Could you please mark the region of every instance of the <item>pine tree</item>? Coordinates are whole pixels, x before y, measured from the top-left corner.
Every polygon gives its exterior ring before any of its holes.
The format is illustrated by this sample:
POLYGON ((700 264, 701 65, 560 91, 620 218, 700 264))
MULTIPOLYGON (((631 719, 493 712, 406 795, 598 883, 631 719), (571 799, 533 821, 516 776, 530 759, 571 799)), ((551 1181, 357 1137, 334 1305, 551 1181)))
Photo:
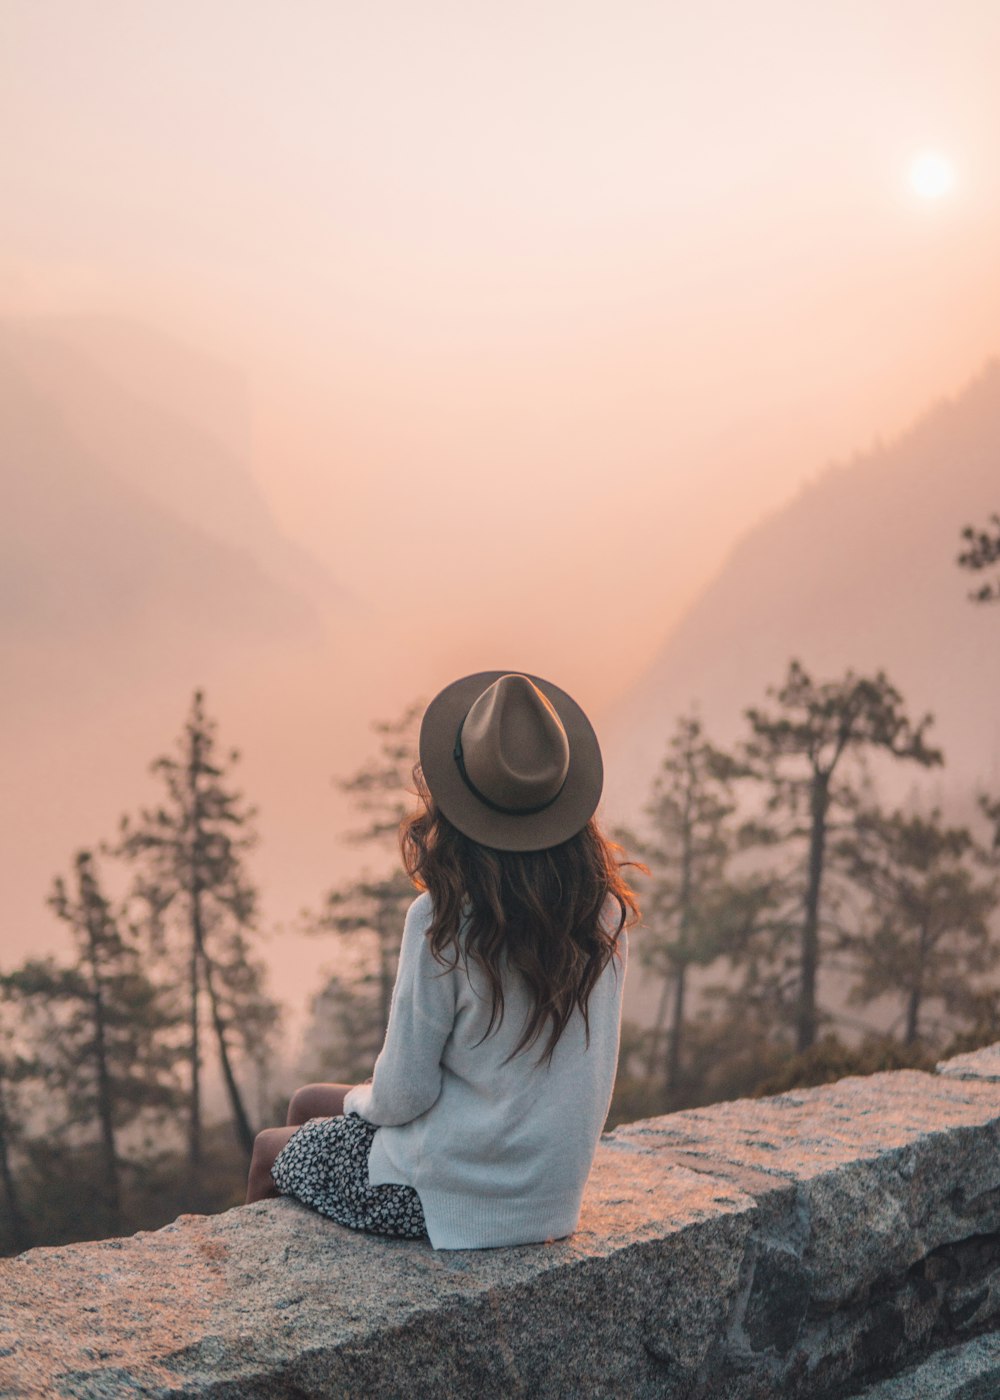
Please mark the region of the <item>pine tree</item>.
POLYGON ((307 1038, 312 1067, 326 1079, 336 1074, 345 1082, 367 1076, 385 1036, 406 911, 414 896, 414 887, 399 864, 397 840, 400 823, 413 801, 412 771, 416 758, 418 721, 424 707, 418 700, 395 721, 377 721, 372 727, 380 739, 377 754, 352 776, 338 782, 341 790, 351 795, 368 822, 347 838, 373 855, 381 869, 374 873, 369 870, 327 893, 318 913, 304 912, 304 925, 311 934, 334 933, 340 945, 337 968, 312 1002, 313 1019, 307 1038))
POLYGON ((375 1050, 381 1044, 379 1032, 387 1025, 406 909, 414 897, 413 886, 401 869, 382 879, 361 879, 328 893, 324 906, 314 925, 316 932, 328 931, 337 934, 351 947, 356 969, 350 983, 354 1000, 368 1007, 375 1050))
POLYGON ((736 809, 735 782, 742 773, 736 761, 705 739, 700 720, 693 715, 680 718, 653 784, 650 801, 644 807, 649 836, 622 829, 616 838, 651 869, 648 878, 637 877, 644 914, 644 936, 637 951, 640 963, 663 982, 656 1017, 647 1039, 647 1080, 662 1079, 668 1108, 676 1107, 680 1080, 688 969, 710 965, 724 949, 738 898, 737 887, 727 879, 729 861, 738 847, 738 832, 732 817, 736 809), (669 1010, 670 1024, 665 1057, 662 1043, 669 1010))
POLYGON ((261 959, 254 957, 252 947, 241 926, 237 926, 220 932, 214 940, 208 988, 215 999, 212 1005, 213 1026, 222 1051, 222 1040, 228 1046, 234 1038, 245 1062, 253 1066, 259 1104, 266 1101, 264 1090, 274 1059, 276 1039, 282 1022, 281 1006, 267 993, 267 966, 261 959))
POLYGON ((258 840, 252 825, 257 810, 244 804, 242 793, 229 786, 230 769, 241 757, 234 748, 225 760, 215 759, 217 724, 206 716, 203 693, 197 690, 175 756, 160 756, 150 767, 164 782, 167 799, 154 809, 144 809, 135 821, 124 815, 115 852, 140 866, 133 893, 145 905, 152 947, 175 957, 175 977, 187 987, 188 1157, 192 1171, 200 1165, 202 1150, 202 1018, 206 1009, 239 1143, 248 1156, 253 1150, 254 1133, 234 1069, 234 1038, 250 1049, 277 1021, 277 1009, 265 994, 263 966, 252 961, 250 940, 258 918, 258 895, 245 870, 244 855, 258 840))
POLYGON ((126 1160, 119 1146, 119 1133, 146 1112, 163 1112, 174 1106, 176 1097, 171 1078, 173 1059, 167 1034, 175 1021, 162 992, 145 973, 133 930, 124 926, 124 911, 115 912, 101 887, 92 852, 80 850, 74 860, 74 891, 61 876, 56 878, 48 902, 72 933, 76 956, 71 965, 61 965, 52 958, 29 961, 5 978, 9 991, 18 998, 29 1016, 42 1018, 36 1041, 49 1084, 58 1090, 65 1105, 65 1127, 96 1133, 101 1157, 101 1202, 104 1232, 119 1232, 122 1225, 122 1167, 126 1160))
POLYGON ((903 1041, 908 1046, 927 1038, 923 1017, 927 1001, 940 1001, 947 1011, 966 1020, 979 991, 977 979, 996 965, 1000 952, 991 942, 989 918, 1000 900, 1000 881, 978 879, 974 867, 984 859, 967 827, 944 827, 938 808, 928 816, 896 810, 890 814, 875 808, 859 812, 852 834, 839 844, 848 874, 870 897, 867 926, 855 933, 843 933, 841 943, 854 957, 859 976, 850 1000, 866 1002, 887 993, 902 997, 905 1022, 903 1041))
POLYGON ((794 971, 797 984, 794 1012, 797 1051, 805 1051, 816 1039, 818 1014, 816 992, 821 950, 821 918, 828 861, 827 843, 838 817, 851 815, 858 807, 857 777, 866 756, 876 753, 929 766, 943 762, 940 751, 927 745, 925 735, 932 721, 928 714, 915 726, 904 712, 902 697, 881 671, 872 679, 848 671, 840 681, 814 682, 798 661, 792 660, 783 686, 767 691, 777 702, 776 714, 752 708, 745 712, 752 731, 739 756, 749 771, 766 786, 766 819, 758 825, 761 843, 769 847, 790 843, 796 855, 784 883, 784 898, 768 913, 774 949, 794 936, 795 948, 785 961, 794 971))

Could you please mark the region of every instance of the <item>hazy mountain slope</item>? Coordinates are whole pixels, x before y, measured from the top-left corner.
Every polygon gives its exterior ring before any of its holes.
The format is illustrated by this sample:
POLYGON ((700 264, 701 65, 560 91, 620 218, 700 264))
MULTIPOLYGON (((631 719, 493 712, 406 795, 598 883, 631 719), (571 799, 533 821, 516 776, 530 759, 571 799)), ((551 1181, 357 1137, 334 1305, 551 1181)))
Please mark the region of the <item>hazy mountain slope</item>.
POLYGON ((355 607, 351 594, 315 558, 280 532, 248 469, 249 406, 241 377, 232 369, 148 327, 121 318, 76 316, 0 321, 0 362, 32 389, 35 401, 58 415, 82 452, 99 460, 103 468, 184 523, 234 549, 252 552, 256 565, 284 587, 294 589, 322 610, 355 607))
POLYGON ((974 578, 955 566, 964 523, 985 523, 990 511, 1000 509, 1000 363, 992 362, 958 397, 938 405, 895 441, 825 471, 784 508, 750 530, 733 550, 723 569, 660 649, 651 666, 605 725, 609 809, 617 815, 636 812, 677 715, 696 701, 710 731, 725 743, 744 731, 744 708, 763 700, 765 687, 780 682, 793 655, 819 677, 884 668, 914 713, 930 710, 937 716, 934 732, 949 762, 944 786, 951 791, 982 777, 1000 787, 1000 610, 974 606, 966 597, 974 578))
POLYGON ((0 349, 0 436, 5 505, 0 515, 0 636, 7 646, 25 645, 39 651, 61 648, 76 656, 78 675, 92 651, 127 650, 131 656, 171 650, 171 642, 193 649, 320 633, 312 608, 286 586, 271 579, 249 554, 172 515, 115 474, 79 443, 56 402, 38 394, 9 357, 0 349))
MULTIPOLYGON (((19 318, 7 317, 1 323, 7 336, 16 331, 23 337, 27 333, 41 346, 59 343, 85 357, 91 368, 114 382, 119 391, 142 401, 156 403, 171 410, 242 458, 249 456, 251 404, 245 372, 238 365, 217 357, 195 342, 182 340, 159 325, 96 309, 19 318)), ((44 360, 39 368, 48 373, 44 360)))

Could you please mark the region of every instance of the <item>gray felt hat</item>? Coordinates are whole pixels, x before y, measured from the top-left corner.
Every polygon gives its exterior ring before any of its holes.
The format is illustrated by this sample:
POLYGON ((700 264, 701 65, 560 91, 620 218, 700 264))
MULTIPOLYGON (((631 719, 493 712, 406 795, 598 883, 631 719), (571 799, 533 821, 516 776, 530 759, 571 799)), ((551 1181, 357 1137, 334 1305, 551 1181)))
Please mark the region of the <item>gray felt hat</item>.
POLYGON ((479 844, 499 850, 524 851, 544 849, 567 841, 584 827, 598 806, 603 784, 603 764, 597 737, 584 712, 570 696, 549 681, 524 673, 487 670, 464 677, 445 687, 427 706, 420 729, 419 756, 425 782, 437 806, 453 825, 479 844))

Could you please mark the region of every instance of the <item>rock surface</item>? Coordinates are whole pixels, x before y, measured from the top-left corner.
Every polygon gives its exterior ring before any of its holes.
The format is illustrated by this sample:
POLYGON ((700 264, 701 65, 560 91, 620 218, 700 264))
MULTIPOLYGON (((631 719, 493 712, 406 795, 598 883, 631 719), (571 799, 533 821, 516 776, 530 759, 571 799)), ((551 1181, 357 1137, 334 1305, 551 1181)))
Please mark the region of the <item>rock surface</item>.
POLYGON ((955 1056, 948 1060, 939 1062, 935 1068, 937 1073, 959 1078, 1000 1081, 1000 1045, 995 1044, 976 1051, 955 1056))
POLYGON ((884 1382, 877 1383, 854 1396, 850 1400, 996 1400, 1000 1393, 1000 1335, 990 1334, 935 1354, 925 1361, 884 1382))
MULTIPOLYGON (((382 1239, 345 1230, 285 1198, 211 1217, 185 1216, 161 1230, 123 1239, 32 1251, 0 1264, 0 1395, 93 1397, 519 1396, 653 1396, 692 1400, 752 1400, 778 1396, 839 1400, 1000 1325, 1000 1086, 988 1075, 961 1077, 942 1065, 938 1074, 899 1070, 756 1100, 731 1101, 620 1127, 601 1139, 577 1233, 567 1241, 509 1249, 436 1252, 423 1242, 382 1239)), ((967 1364, 995 1364, 984 1339, 967 1364)), ((940 1393, 980 1400, 979 1391, 940 1393)))

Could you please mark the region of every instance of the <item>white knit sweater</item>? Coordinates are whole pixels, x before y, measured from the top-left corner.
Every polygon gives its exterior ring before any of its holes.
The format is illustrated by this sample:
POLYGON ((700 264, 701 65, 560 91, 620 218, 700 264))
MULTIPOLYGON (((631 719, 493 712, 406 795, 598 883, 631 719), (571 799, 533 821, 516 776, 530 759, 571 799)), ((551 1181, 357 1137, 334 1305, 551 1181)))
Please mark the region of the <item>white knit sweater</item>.
MULTIPOLYGON (((387 1032, 370 1083, 357 1086, 346 1095, 343 1108, 379 1125, 369 1156, 370 1184, 404 1183, 418 1191, 432 1247, 439 1249, 479 1248, 540 1242, 570 1235, 577 1227, 583 1190, 609 1108, 617 1065, 627 940, 625 932, 589 1000, 590 1044, 586 1050, 582 1015, 574 1011, 547 1066, 535 1067, 548 1041, 549 1021, 536 1041, 503 1066, 524 1030, 531 997, 520 978, 504 977, 504 1021, 478 1046, 489 1022, 489 988, 475 958, 451 972, 433 957, 426 936, 432 913, 430 895, 422 892, 407 910, 387 1032)), ((609 897, 605 927, 617 927, 619 906, 609 897)))

